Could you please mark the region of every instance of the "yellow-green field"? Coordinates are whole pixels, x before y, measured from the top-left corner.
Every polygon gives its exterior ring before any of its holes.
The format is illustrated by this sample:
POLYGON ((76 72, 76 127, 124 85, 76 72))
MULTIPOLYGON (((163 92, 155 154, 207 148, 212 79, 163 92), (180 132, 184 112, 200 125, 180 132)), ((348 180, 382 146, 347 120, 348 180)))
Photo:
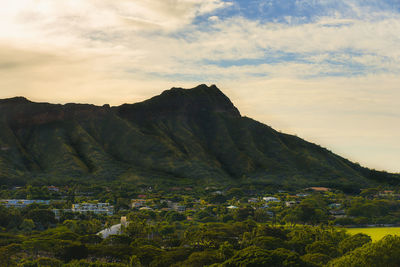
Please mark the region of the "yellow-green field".
POLYGON ((396 235, 400 236, 400 227, 371 227, 369 228, 346 228, 347 231, 351 234, 363 233, 369 235, 372 239, 374 241, 380 240, 383 236, 391 234, 392 235, 396 235))

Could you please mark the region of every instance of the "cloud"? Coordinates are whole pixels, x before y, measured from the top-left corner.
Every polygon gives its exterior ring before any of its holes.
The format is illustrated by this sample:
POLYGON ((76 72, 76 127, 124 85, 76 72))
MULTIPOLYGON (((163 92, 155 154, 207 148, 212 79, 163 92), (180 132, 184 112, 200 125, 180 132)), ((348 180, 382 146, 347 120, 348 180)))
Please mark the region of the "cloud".
POLYGON ((72 0, 68 1, 46 0, 27 0, 11 1, 0 0, 2 4, 0 31, 0 97, 23 95, 38 101, 107 103, 116 104, 140 101, 172 86, 192 87, 199 83, 216 83, 230 96, 244 114, 258 119, 275 127, 314 140, 365 164, 398 171, 395 159, 400 159, 400 146, 397 151, 386 141, 381 140, 382 136, 396 143, 400 138, 398 101, 399 96, 400 48, 400 15, 395 1, 276 1, 170 0, 72 0), (367 157, 363 146, 372 148, 383 163, 373 165, 373 155, 367 157), (373 149, 371 144, 381 144, 383 149, 373 149))

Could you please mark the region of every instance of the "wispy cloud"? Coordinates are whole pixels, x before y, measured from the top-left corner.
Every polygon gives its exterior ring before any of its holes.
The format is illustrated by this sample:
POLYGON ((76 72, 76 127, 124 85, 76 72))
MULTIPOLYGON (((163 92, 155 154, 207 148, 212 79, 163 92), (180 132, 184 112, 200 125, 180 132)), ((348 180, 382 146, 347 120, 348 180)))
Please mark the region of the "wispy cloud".
MULTIPOLYGON (((119 104, 141 100, 172 86, 190 86, 206 82, 220 84, 244 113, 284 130, 295 132, 345 153, 345 147, 353 142, 368 147, 369 141, 379 142, 379 136, 400 140, 399 108, 400 36, 400 3, 393 0, 286 1, 274 0, 113 0, 24 0, 12 1, 0 0, 2 7, 0 11, 0 97, 23 95, 39 100, 66 102, 70 101, 119 104), (347 137, 337 129, 345 129, 353 138, 347 137), (368 125, 360 124, 369 121, 368 125)), ((399 150, 387 149, 386 162, 374 166, 394 170, 399 170, 393 158, 400 160, 399 150)), ((361 149, 353 148, 349 156, 359 161, 372 164, 372 155, 368 160, 361 149)), ((389 145, 381 142, 383 148, 389 145)))

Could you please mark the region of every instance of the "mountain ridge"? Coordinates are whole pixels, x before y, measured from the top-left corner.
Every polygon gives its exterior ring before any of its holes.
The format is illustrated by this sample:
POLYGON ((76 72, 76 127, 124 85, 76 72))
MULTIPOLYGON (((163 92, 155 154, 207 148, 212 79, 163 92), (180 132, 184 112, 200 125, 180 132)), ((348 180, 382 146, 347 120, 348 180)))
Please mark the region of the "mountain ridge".
POLYGON ((191 89, 173 88, 142 102, 111 107, 109 105, 97 106, 89 104, 64 104, 34 103, 22 97, 0 100, 0 175, 0 182, 5 183, 25 182, 35 177, 64 180, 73 177, 79 179, 117 180, 138 181, 144 182, 165 177, 173 181, 177 179, 194 183, 213 182, 217 181, 225 183, 249 181, 291 185, 322 185, 336 187, 360 187, 381 182, 398 183, 399 176, 361 167, 319 146, 291 135, 281 133, 264 124, 243 116, 225 94, 214 85, 208 86, 203 84, 191 89))

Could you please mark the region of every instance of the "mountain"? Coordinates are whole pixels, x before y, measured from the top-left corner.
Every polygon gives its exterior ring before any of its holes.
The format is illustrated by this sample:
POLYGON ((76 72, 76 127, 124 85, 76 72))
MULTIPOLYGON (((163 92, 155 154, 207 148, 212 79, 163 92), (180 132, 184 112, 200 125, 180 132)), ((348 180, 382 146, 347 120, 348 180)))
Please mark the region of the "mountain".
POLYGON ((81 104, 58 105, 46 103, 34 103, 22 97, 0 100, 0 183, 5 184, 23 183, 32 179, 43 179, 51 181, 65 181, 70 178, 81 180, 100 181, 118 180, 142 183, 158 181, 196 184, 221 183, 254 183, 293 186, 320 185, 343 188, 357 188, 379 183, 388 183, 397 184, 400 179, 398 175, 367 169, 351 162, 317 145, 305 141, 295 136, 281 133, 264 124, 243 116, 227 97, 215 86, 200 85, 192 89, 173 88, 141 103, 120 105, 116 107, 81 104))

